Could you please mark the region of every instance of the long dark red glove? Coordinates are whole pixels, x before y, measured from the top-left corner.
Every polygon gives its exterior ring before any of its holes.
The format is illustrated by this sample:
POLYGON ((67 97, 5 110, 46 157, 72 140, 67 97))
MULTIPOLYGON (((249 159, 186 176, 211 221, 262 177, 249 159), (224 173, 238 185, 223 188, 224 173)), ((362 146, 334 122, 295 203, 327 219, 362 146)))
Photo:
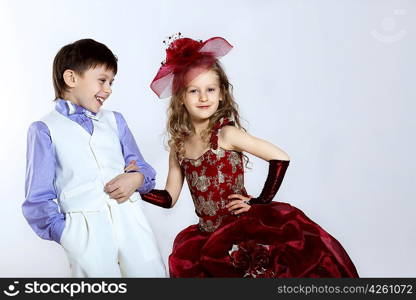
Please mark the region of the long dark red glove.
POLYGON ((145 194, 141 194, 141 198, 145 201, 158 206, 165 208, 171 208, 172 204, 172 200, 171 196, 167 190, 162 190, 152 189, 152 190, 145 194))
POLYGON ((269 160, 269 170, 267 178, 265 184, 261 193, 257 198, 252 198, 246 203, 250 204, 266 204, 271 202, 279 189, 282 182, 290 161, 278 160, 269 160))

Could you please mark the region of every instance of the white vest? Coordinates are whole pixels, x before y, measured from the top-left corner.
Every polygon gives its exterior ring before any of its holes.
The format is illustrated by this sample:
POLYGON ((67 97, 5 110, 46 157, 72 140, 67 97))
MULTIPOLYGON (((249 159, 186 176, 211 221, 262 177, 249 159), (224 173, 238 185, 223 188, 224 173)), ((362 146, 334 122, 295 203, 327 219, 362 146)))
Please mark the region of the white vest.
POLYGON ((110 197, 103 190, 106 183, 118 175, 124 173, 125 163, 121 148, 115 116, 111 111, 102 110, 96 115, 99 120, 93 120, 94 129, 92 136, 80 125, 56 111, 53 111, 41 119, 49 129, 56 156, 55 187, 60 207, 62 212, 96 211, 103 209, 110 197))

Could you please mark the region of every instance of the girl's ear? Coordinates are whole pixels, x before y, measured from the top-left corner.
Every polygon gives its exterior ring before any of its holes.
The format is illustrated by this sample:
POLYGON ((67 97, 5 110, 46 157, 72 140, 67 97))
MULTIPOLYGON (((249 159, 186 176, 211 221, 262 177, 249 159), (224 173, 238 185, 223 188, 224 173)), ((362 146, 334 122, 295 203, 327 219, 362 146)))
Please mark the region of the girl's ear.
POLYGON ((76 76, 75 71, 68 69, 64 71, 63 76, 64 81, 66 84, 68 86, 72 88, 75 87, 76 83, 76 76))

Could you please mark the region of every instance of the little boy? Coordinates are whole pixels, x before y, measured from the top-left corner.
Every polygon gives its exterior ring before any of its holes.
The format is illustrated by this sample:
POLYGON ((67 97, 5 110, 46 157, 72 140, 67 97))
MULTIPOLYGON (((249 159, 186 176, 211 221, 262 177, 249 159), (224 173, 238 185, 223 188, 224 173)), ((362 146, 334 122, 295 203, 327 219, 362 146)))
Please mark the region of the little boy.
POLYGON ((138 201, 139 197, 138 193, 146 193, 155 186, 155 170, 145 162, 123 116, 119 113, 100 109, 112 92, 111 87, 114 77, 117 72, 117 57, 103 44, 90 39, 83 39, 63 47, 57 54, 53 63, 53 79, 56 101, 55 110, 30 126, 28 133, 26 181, 25 191, 26 197, 23 207, 23 214, 32 228, 41 238, 55 241, 61 244, 67 254, 72 277, 166 277, 166 271, 152 231, 138 201), (124 172, 124 167, 135 163, 136 172, 124 172))

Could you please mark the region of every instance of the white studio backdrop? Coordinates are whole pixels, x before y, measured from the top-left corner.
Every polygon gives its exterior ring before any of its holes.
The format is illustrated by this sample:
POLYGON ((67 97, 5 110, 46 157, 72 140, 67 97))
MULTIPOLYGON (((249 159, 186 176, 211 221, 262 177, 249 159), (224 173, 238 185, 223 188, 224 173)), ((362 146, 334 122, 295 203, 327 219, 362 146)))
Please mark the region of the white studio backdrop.
MULTIPOLYGON (((169 160, 163 138, 166 116, 167 100, 159 100, 148 87, 166 53, 162 41, 168 36, 181 31, 184 36, 202 40, 220 35, 234 45, 234 49, 221 60, 234 86, 234 94, 249 133, 278 145, 291 156, 292 161, 276 199, 296 206, 340 241, 352 259, 361 277, 416 277, 415 173, 416 168, 415 105, 416 2, 379 0, 297 1, 180 1, 74 0, 68 1, 42 0, 36 1, 0 0, 1 71, 0 75, 1 127, 0 221, 0 277, 69 277, 68 264, 63 250, 56 243, 39 239, 22 217, 21 206, 24 199, 27 130, 30 124, 54 108, 51 72, 53 57, 62 46, 82 38, 92 38, 106 44, 119 57, 119 71, 113 86, 113 94, 104 108, 121 112, 127 121, 145 158, 157 171, 157 188, 164 188, 169 160)), ((179 201, 170 211, 143 203, 166 263, 176 233, 197 220, 186 183, 179 201)), ((253 168, 246 173, 246 188, 251 195, 259 194, 267 174, 268 164, 250 156, 253 168)))

